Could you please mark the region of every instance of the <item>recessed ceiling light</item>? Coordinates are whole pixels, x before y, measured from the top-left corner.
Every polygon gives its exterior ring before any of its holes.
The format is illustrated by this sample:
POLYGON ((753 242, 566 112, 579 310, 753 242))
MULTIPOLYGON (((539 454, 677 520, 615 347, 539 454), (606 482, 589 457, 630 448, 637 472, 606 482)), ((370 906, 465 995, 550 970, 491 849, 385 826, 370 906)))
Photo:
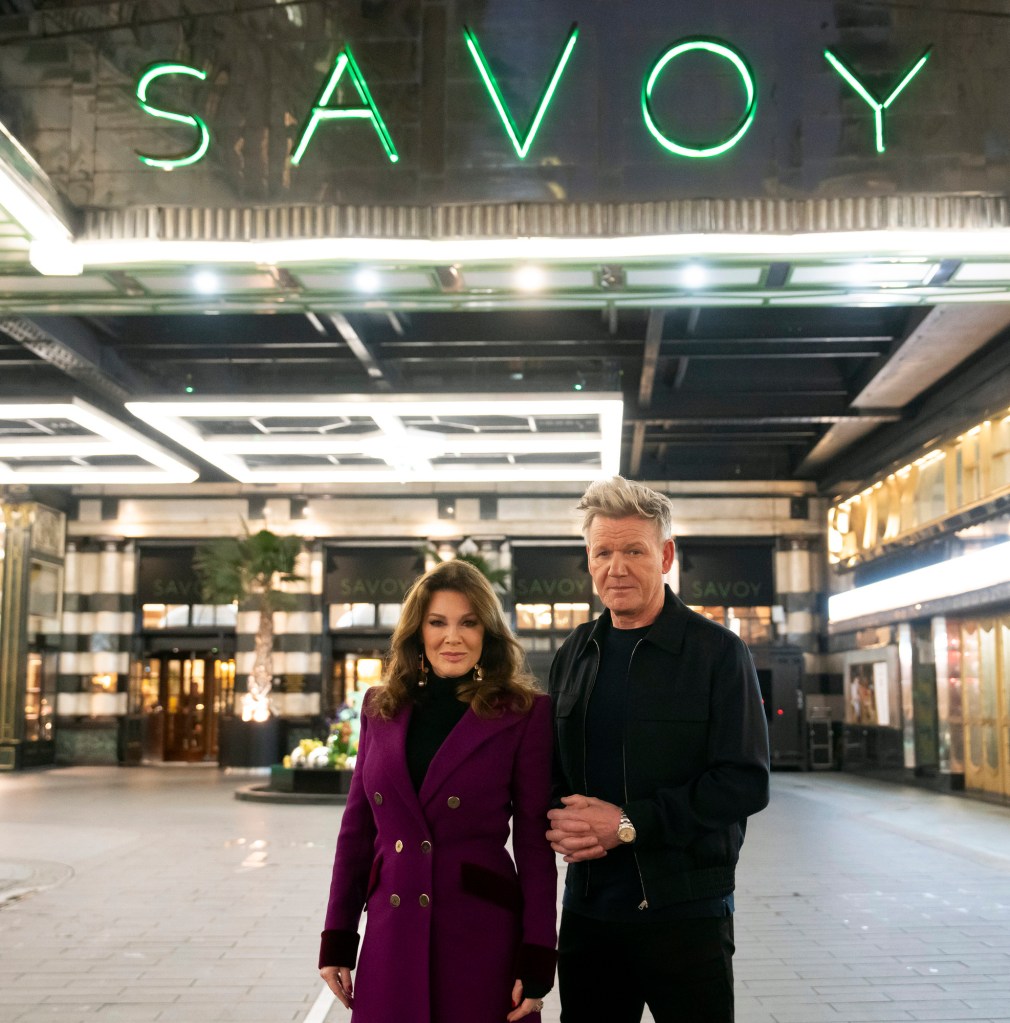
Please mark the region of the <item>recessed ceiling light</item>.
POLYGON ((684 287, 688 289, 696 289, 705 287, 708 282, 708 273, 704 266, 696 264, 690 264, 683 268, 681 275, 681 280, 684 287))
POLYGON ((201 270, 194 275, 193 281, 194 289, 203 294, 215 294, 219 292, 221 284, 218 274, 210 270, 201 270))
POLYGON ((522 266, 517 269, 515 275, 515 282, 518 289, 529 292, 542 290, 546 282, 546 276, 541 268, 534 266, 522 266))
POLYGON ((381 283, 378 273, 373 269, 369 268, 365 268, 360 270, 355 274, 354 279, 355 287, 360 291, 368 293, 374 293, 379 291, 381 283))

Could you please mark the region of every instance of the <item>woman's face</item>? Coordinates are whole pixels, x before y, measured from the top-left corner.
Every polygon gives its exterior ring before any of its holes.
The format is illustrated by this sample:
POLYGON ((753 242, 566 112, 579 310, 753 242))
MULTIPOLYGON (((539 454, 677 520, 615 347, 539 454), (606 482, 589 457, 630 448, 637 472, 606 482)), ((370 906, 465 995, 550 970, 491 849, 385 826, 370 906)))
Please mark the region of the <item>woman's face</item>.
POLYGON ((467 597, 456 591, 441 590, 433 595, 422 623, 421 635, 425 656, 437 675, 448 678, 458 678, 469 674, 480 658, 485 630, 467 597))

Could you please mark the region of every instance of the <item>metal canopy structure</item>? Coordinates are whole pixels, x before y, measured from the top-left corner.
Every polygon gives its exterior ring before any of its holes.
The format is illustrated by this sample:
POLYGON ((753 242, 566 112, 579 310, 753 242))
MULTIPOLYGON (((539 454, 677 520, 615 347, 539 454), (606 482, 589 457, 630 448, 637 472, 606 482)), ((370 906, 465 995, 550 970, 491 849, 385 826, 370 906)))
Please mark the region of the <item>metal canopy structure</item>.
MULTIPOLYGON (((899 424, 913 413, 919 400, 990 346, 998 347, 1010 320, 1010 261, 997 262, 988 252, 1008 231, 997 223, 984 232, 947 233, 939 240, 924 230, 918 253, 894 254, 893 232, 858 232, 865 255, 834 251, 785 256, 786 249, 814 248, 809 237, 776 234, 707 236, 713 255, 697 256, 682 237, 658 236, 521 238, 483 238, 498 260, 399 263, 346 255, 375 244, 392 252, 397 239, 334 239, 331 248, 345 252, 327 260, 314 246, 283 263, 252 262, 205 236, 188 239, 183 262, 173 241, 136 238, 134 257, 89 264, 74 276, 41 274, 30 264, 28 244, 7 246, 0 300, 0 396, 7 404, 57 396, 93 402, 160 445, 178 443, 181 433, 154 434, 131 411, 130 401, 276 400, 339 394, 394 402, 403 394, 435 399, 476 395, 515 401, 606 394, 623 400, 620 470, 641 478, 691 480, 796 480, 831 484, 834 463, 885 424, 899 424), (567 252, 538 260, 535 251, 552 245, 567 252)), ((255 479, 295 482, 297 477, 275 459, 260 466, 255 479)), ((204 450, 194 461, 211 480, 221 466, 204 450)), ((69 247, 95 253, 85 233, 69 247)), ((464 257, 474 238, 455 246, 464 257)))

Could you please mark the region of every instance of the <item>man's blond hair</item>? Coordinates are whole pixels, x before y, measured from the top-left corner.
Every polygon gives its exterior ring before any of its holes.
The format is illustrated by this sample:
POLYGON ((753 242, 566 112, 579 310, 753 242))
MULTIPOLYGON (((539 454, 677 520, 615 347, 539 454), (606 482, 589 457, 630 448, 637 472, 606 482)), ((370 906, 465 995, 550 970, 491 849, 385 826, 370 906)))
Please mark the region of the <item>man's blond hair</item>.
POLYGON ((673 505, 668 497, 642 484, 617 476, 593 482, 583 495, 577 508, 584 513, 582 525, 583 534, 587 539, 591 524, 597 516, 618 519, 632 516, 655 522, 661 542, 673 537, 673 505))

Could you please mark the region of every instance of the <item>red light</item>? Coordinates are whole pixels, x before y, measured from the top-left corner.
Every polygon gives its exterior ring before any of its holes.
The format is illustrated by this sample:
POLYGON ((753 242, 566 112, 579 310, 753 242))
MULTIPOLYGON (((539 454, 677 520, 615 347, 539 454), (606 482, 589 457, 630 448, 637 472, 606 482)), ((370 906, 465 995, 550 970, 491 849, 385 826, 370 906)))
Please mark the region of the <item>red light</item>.
POLYGON ((777 711, 777 715, 780 716, 784 715, 784 713, 783 709, 779 708, 777 711))

